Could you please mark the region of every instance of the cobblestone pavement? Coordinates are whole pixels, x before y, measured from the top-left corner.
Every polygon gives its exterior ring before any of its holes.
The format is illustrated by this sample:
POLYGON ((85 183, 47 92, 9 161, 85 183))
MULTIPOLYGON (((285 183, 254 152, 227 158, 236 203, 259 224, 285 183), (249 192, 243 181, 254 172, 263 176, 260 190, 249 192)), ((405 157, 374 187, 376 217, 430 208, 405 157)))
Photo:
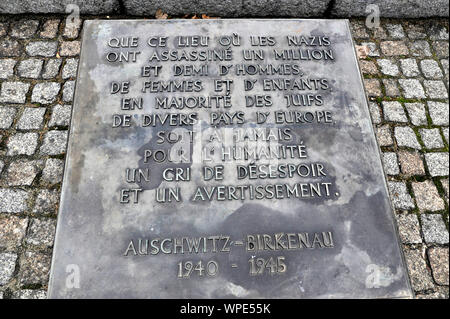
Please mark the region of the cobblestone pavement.
MULTIPOLYGON (((363 20, 351 20, 352 29, 357 47, 374 125, 381 150, 400 235, 413 286, 418 298, 449 298, 449 234, 448 230, 449 168, 449 104, 448 100, 449 60, 448 23, 444 20, 382 20, 380 28, 368 29, 363 20)), ((69 126, 73 93, 80 49, 80 23, 67 28, 63 17, 37 16, 32 18, 0 16, 0 298, 45 298, 48 279, 69 126)))

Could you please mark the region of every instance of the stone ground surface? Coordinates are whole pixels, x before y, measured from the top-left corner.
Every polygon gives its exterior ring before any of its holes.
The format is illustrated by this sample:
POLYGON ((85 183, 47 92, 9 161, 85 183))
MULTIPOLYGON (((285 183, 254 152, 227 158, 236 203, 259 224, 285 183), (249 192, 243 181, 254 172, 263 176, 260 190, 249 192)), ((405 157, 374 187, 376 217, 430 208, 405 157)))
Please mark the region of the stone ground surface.
MULTIPOLYGON (((448 22, 440 19, 416 20, 382 20, 379 28, 366 28, 364 20, 352 19, 351 24, 369 101, 372 119, 381 151, 400 236, 414 291, 418 298, 449 298, 449 101, 449 47, 448 22)), ((70 118, 73 93, 80 50, 81 23, 66 24, 63 16, 0 16, 0 298, 45 298, 51 260, 70 118)))

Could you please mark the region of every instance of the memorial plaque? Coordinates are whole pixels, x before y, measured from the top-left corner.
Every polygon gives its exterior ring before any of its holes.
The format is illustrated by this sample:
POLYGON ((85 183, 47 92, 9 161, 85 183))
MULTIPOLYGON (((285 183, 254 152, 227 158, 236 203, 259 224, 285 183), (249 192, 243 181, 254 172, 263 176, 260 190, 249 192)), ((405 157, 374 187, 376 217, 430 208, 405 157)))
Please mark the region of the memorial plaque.
POLYGON ((412 297, 412 292, 399 243, 379 154, 347 20, 214 20, 153 20, 85 21, 83 37, 49 289, 51 298, 349 298, 412 297))

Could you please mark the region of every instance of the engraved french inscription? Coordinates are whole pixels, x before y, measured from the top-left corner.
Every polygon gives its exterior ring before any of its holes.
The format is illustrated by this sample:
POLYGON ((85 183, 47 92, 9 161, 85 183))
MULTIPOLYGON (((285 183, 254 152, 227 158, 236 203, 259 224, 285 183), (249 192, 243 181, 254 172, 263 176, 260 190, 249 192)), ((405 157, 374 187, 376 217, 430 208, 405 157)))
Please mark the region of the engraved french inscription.
POLYGON ((346 20, 153 20, 85 21, 81 53, 49 289, 49 297, 56 298, 344 298, 411 297, 411 291, 394 223, 378 149, 374 135, 348 24, 346 20), (77 285, 67 285, 67 265, 77 266, 77 285))

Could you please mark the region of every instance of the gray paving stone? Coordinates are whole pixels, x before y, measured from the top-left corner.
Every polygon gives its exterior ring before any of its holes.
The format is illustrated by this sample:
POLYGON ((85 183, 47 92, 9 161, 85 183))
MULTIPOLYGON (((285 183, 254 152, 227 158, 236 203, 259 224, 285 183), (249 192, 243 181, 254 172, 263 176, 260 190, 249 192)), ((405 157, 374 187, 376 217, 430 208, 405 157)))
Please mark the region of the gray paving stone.
POLYGON ((374 62, 365 60, 359 60, 359 63, 362 73, 365 74, 375 75, 378 74, 378 70, 376 65, 374 62))
POLYGON ((31 221, 27 237, 26 238, 26 242, 31 245, 48 246, 53 246, 54 236, 55 236, 56 220, 48 218, 46 219, 39 219, 35 218, 31 220, 31 221))
POLYGON ((416 126, 425 125, 427 125, 427 119, 426 112, 424 104, 420 103, 405 103, 405 106, 412 124, 416 126))
POLYGON ((55 78, 58 74, 62 63, 62 59, 49 59, 46 63, 44 69, 43 76, 42 74, 43 79, 50 79, 55 78))
POLYGON ((350 25, 352 33, 354 38, 359 39, 365 39, 369 38, 369 35, 365 26, 365 22, 357 20, 350 20, 350 25))
POLYGON ((403 91, 403 94, 405 98, 410 98, 412 99, 417 98, 421 99, 426 97, 425 94, 424 90, 419 80, 415 79, 398 79, 399 83, 403 91))
POLYGON ((384 101, 382 102, 384 118, 387 121, 398 122, 403 123, 407 123, 408 121, 406 114, 400 102, 394 101, 390 102, 384 101))
POLYGON ((410 43, 410 52, 412 56, 421 57, 427 57, 432 56, 431 50, 428 42, 424 40, 421 40, 410 43))
POLYGON ((379 80, 377 79, 364 79, 364 84, 366 91, 367 95, 370 97, 377 97, 382 96, 382 93, 379 80))
POLYGON ((417 140, 416 136, 412 128, 405 126, 407 127, 395 127, 394 129, 394 133, 397 143, 398 146, 403 147, 407 147, 417 149, 421 149, 421 146, 417 140))
POLYGON ((22 19, 23 20, 16 21, 12 23, 11 22, 11 26, 10 35, 13 37, 23 39, 29 38, 33 36, 36 32, 40 21, 36 20, 22 19))
POLYGON ((44 83, 39 83, 34 86, 31 98, 31 101, 43 104, 49 104, 54 102, 60 90, 61 85, 57 82, 42 82, 44 83))
POLYGON ((56 37, 60 20, 56 19, 48 19, 43 25, 42 30, 40 33, 40 37, 45 38, 52 38, 56 37))
POLYGON ((433 277, 437 284, 442 285, 449 285, 449 247, 442 248, 444 247, 434 247, 429 249, 428 250, 428 255, 430 262, 433 277))
POLYGON ((25 108, 17 124, 17 129, 24 130, 40 129, 43 125, 44 116, 46 111, 46 108, 41 107, 35 108, 27 108, 29 107, 25 108))
POLYGON ((8 23, 6 22, 0 22, 0 37, 1 37, 7 34, 8 27, 8 23))
POLYGON ((371 116, 373 125, 374 124, 380 124, 381 122, 381 117, 378 105, 376 102, 369 102, 369 109, 371 116))
POLYGON ((58 155, 64 153, 66 150, 67 139, 68 135, 68 131, 64 130, 65 131, 53 130, 49 131, 45 134, 43 144, 40 149, 40 154, 51 155, 58 155))
POLYGON ((376 43, 372 42, 364 42, 360 45, 363 46, 367 47, 368 51, 368 56, 371 57, 379 57, 380 55, 380 53, 377 47, 376 43))
POLYGON ((428 244, 449 244, 449 234, 447 230, 441 215, 439 214, 421 214, 422 229, 425 241, 428 244))
POLYGON ((406 28, 408 36, 411 39, 423 39, 427 37, 427 35, 424 28, 422 24, 420 24, 415 21, 407 21, 407 25, 406 28))
POLYGON ((21 55, 22 50, 22 46, 17 40, 9 38, 4 38, 6 39, 0 39, 0 56, 3 57, 17 57, 21 55))
POLYGON ((444 26, 436 24, 435 24, 427 30, 431 40, 449 40, 449 34, 447 30, 444 26))
POLYGON ((428 60, 424 60, 420 61, 420 65, 422 72, 426 78, 427 78, 431 79, 442 78, 443 75, 441 70, 438 64, 435 60, 427 59, 428 60))
POLYGON ((41 183, 52 185, 62 182, 63 173, 64 165, 64 161, 59 159, 49 158, 46 162, 45 166, 42 173, 41 179, 41 183))
POLYGON ((377 62, 380 68, 381 72, 385 75, 394 76, 398 76, 399 74, 399 70, 396 64, 395 65, 395 61, 388 59, 378 59, 377 62))
POLYGON ((423 81, 425 88, 427 96, 434 99, 447 99, 448 95, 447 90, 443 81, 427 80, 423 81))
POLYGON ((70 105, 64 105, 58 104, 54 106, 49 124, 49 127, 62 126, 68 126, 70 123, 71 111, 72 109, 70 105))
POLYGON ((442 132, 445 139, 448 145, 449 143, 449 127, 442 127, 441 130, 442 128, 442 132))
POLYGON ((0 286, 6 285, 12 278, 13 273, 15 269, 15 266, 17 258, 17 254, 13 253, 7 253, 0 253, 0 286))
POLYGON ((15 291, 13 294, 13 299, 47 299, 47 292, 44 290, 38 290, 26 289, 22 289, 24 290, 15 291))
POLYGON ((402 39, 406 36, 405 35, 403 28, 401 24, 391 24, 389 23, 385 25, 386 28, 390 37, 394 39, 402 39))
POLYGON ((17 69, 18 74, 20 77, 37 79, 39 76, 41 72, 44 61, 41 59, 33 58, 25 60, 21 61, 20 61, 18 66, 17 69))
POLYGON ((0 129, 9 129, 11 126, 14 120, 14 118, 18 110, 14 107, 2 106, 0 106, 0 129))
POLYGON ((43 190, 40 190, 36 198, 35 205, 33 209, 33 213, 44 214, 49 214, 56 213, 57 205, 58 207, 59 197, 59 192, 56 190, 41 189, 43 190))
POLYGON ((22 212, 27 209, 27 205, 26 201, 28 200, 29 196, 28 192, 23 190, 17 189, 8 189, 0 188, 0 198, 2 198, 2 201, 0 201, 0 212, 11 213, 17 213, 22 212))
POLYGON ((51 57, 55 56, 57 51, 58 43, 57 41, 34 41, 26 45, 25 50, 28 55, 31 56, 51 57))
POLYGON ((449 56, 449 42, 447 41, 434 41, 432 44, 432 46, 438 58, 448 58, 449 56))
POLYGON ((418 218, 415 214, 396 214, 396 219, 399 232, 399 236, 402 242, 406 244, 417 244, 422 242, 420 231, 420 226, 418 218))
POLYGON ((388 186, 392 202, 395 208, 400 209, 408 210, 414 208, 414 203, 412 199, 407 190, 406 184, 404 182, 400 182, 388 181, 388 186))
POLYGON ((419 131, 422 140, 425 145, 426 148, 431 149, 436 149, 444 147, 444 144, 438 128, 433 128, 435 129, 420 129, 419 131))
POLYGON ((15 249, 20 245, 22 240, 25 236, 28 223, 28 218, 24 218, 16 216, 11 215, 9 216, 0 216, 0 231, 1 235, 0 238, 0 247, 3 247, 15 249))
POLYGON ((62 100, 65 102, 70 102, 73 100, 73 96, 75 87, 75 81, 71 80, 73 81, 67 81, 64 83, 63 90, 63 95, 62 100))
POLYGON ((432 177, 441 176, 448 176, 449 174, 449 153, 440 152, 438 153, 426 153, 425 156, 425 160, 427 164, 430 173, 432 177))
POLYGON ((441 63, 445 74, 447 78, 447 82, 448 82, 449 70, 449 59, 443 59, 439 61, 441 62, 441 63))
POLYGON ((1 174, 5 165, 5 164, 1 159, 0 161, 0 174, 1 174))
POLYGON ((43 284, 47 282, 49 274, 50 267, 51 257, 42 253, 27 251, 21 259, 20 262, 19 281, 22 286, 28 285, 32 285, 43 284))
POLYGON ((25 103, 26 99, 26 93, 28 92, 30 85, 29 83, 17 82, 3 82, 1 86, 0 102, 7 103, 14 103, 21 104, 25 103))
POLYGON ((405 259, 408 267, 411 283, 415 291, 423 291, 428 289, 432 289, 434 286, 431 276, 427 268, 426 262, 420 250, 416 249, 410 249, 406 248, 404 251, 405 259))
POLYGON ((421 156, 418 152, 399 151, 398 154, 398 159, 400 164, 401 170, 401 172, 407 176, 421 175, 425 175, 425 170, 421 156))
POLYGON ((12 76, 13 76, 14 70, 14 66, 16 65, 17 61, 13 59, 7 58, 5 59, 0 59, 0 79, 6 79, 12 76))
POLYGON ((400 67, 402 71, 403 74, 407 77, 415 77, 419 75, 420 75, 419 67, 418 67, 416 59, 412 58, 408 58, 406 59, 400 59, 400 67))
POLYGON ((418 207, 420 211, 437 211, 445 209, 445 205, 444 202, 440 196, 436 187, 432 181, 428 180, 422 182, 413 182, 412 187, 416 201, 418 207))
POLYGON ((397 81, 394 79, 384 79, 382 80, 385 90, 385 95, 391 97, 396 97, 400 96, 400 92, 398 88, 397 81))
POLYGON ((379 126, 376 130, 376 133, 377 139, 379 146, 389 146, 393 145, 393 141, 391 131, 389 125, 385 125, 380 127, 379 126))
POLYGON ((444 125, 448 126, 449 124, 449 102, 445 103, 432 101, 428 101, 427 103, 430 116, 434 125, 444 125))
POLYGON ((384 169, 387 175, 396 175, 400 173, 400 171, 397 159, 397 154, 393 152, 385 152, 387 153, 383 153, 382 159, 383 158, 384 169))
POLYGON ((68 59, 67 59, 62 71, 62 79, 75 78, 76 76, 78 64, 78 59, 76 58, 70 58, 68 59))
POLYGON ((6 181, 9 186, 30 186, 38 173, 40 172, 40 166, 42 165, 41 161, 37 161, 33 160, 34 161, 24 160, 18 160, 11 163, 8 168, 6 181))
POLYGON ((8 150, 7 154, 8 156, 21 155, 33 155, 36 149, 38 142, 38 133, 16 133, 10 137, 7 143, 8 150))

